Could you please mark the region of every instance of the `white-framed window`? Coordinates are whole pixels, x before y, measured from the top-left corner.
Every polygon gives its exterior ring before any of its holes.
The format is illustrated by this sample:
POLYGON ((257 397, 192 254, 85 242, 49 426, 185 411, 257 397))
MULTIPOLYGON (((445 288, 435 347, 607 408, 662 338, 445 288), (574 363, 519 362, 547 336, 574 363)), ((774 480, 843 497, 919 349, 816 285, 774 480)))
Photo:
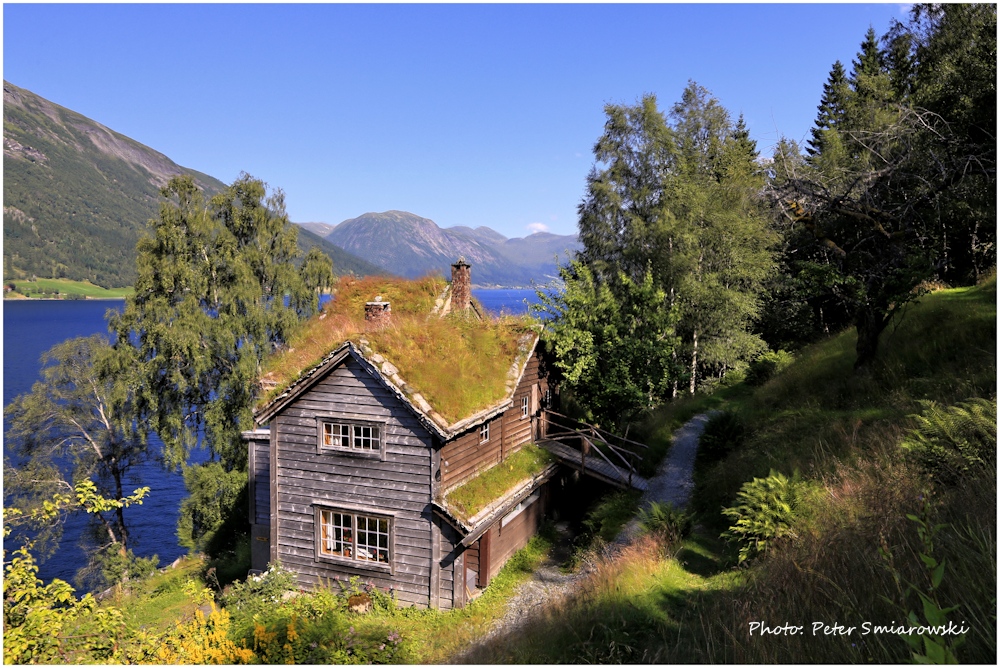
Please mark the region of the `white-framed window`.
POLYGON ((480 428, 480 443, 484 443, 490 441, 490 422, 483 423, 480 428))
POLYGON ((331 420, 323 420, 319 421, 319 451, 340 451, 357 454, 373 454, 378 455, 382 449, 383 428, 380 424, 362 422, 331 420))
POLYGON ((527 394, 521 398, 521 415, 522 419, 529 417, 529 398, 527 394))
POLYGON ((316 507, 316 558, 323 560, 344 560, 390 567, 392 554, 392 518, 368 513, 331 508, 316 507))
POLYGON ((540 498, 540 491, 536 491, 520 502, 503 517, 501 521, 501 528, 504 527, 519 515, 527 508, 540 498))

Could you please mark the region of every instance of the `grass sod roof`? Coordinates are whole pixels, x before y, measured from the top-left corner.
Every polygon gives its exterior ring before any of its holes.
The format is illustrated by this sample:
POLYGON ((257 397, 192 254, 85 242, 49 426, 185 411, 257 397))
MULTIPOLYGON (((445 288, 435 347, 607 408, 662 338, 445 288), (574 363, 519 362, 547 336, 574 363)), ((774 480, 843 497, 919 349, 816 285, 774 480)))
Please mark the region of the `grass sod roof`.
POLYGON ((448 297, 449 284, 438 275, 414 280, 374 276, 364 278, 342 277, 335 288, 335 298, 326 305, 322 313, 305 322, 286 348, 265 360, 262 379, 267 388, 257 405, 258 412, 333 351, 350 340, 385 377, 405 381, 404 390, 414 404, 425 412, 431 407, 449 426, 503 402, 512 389, 512 373, 519 373, 537 336, 537 327, 526 317, 477 318, 456 313, 441 317, 436 312, 448 297), (364 305, 379 296, 391 304, 391 324, 383 329, 368 329, 364 317, 364 305))
POLYGON ((476 524, 488 507, 503 501, 510 493, 541 474, 555 461, 554 455, 532 443, 525 443, 520 449, 501 462, 486 469, 459 486, 446 493, 439 502, 451 515, 465 524, 476 524))

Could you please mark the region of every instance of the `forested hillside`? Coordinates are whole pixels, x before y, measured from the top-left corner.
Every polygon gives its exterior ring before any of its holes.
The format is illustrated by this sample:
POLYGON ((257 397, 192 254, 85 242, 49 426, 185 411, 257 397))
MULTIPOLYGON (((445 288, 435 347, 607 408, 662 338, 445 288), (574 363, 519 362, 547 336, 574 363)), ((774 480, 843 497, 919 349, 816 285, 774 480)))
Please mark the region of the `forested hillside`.
MULTIPOLYGON (((173 175, 190 174, 208 198, 224 190, 226 185, 212 177, 175 164, 168 157, 83 116, 4 81, 4 277, 9 279, 40 278, 62 278, 88 282, 107 288, 132 286, 136 280, 135 247, 149 220, 157 217, 162 197, 159 191, 173 175)), ((384 271, 303 230, 298 242, 303 254, 314 244, 333 259, 335 272, 367 275, 384 271)))
POLYGON ((160 198, 159 189, 173 175, 190 174, 209 195, 223 190, 224 184, 212 177, 176 165, 169 158, 68 109, 4 81, 4 273, 8 278, 41 277, 88 281, 103 287, 125 287, 136 280, 134 248, 148 220, 157 215, 160 198))

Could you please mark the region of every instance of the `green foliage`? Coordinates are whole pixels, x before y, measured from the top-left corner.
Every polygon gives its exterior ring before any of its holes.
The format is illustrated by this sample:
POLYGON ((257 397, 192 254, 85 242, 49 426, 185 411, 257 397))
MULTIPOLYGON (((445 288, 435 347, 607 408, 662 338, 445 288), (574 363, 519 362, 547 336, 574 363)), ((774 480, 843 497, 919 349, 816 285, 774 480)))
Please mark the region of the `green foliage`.
POLYGON ((184 467, 185 486, 189 494, 181 503, 177 532, 179 543, 193 551, 202 551, 214 555, 234 548, 240 534, 244 534, 248 525, 247 509, 248 478, 245 471, 228 471, 218 461, 184 467))
POLYGON ((698 452, 698 458, 704 462, 711 462, 718 461, 743 444, 748 434, 745 422, 737 413, 729 411, 715 413, 706 425, 699 439, 698 452))
POLYGON ((996 262, 996 144, 994 128, 996 124, 996 7, 983 5, 915 5, 908 25, 898 24, 881 41, 870 28, 845 80, 839 63, 833 68, 808 158, 776 160, 768 190, 773 204, 787 218, 785 260, 790 280, 780 287, 792 292, 803 271, 825 265, 841 278, 798 286, 798 294, 811 300, 818 316, 821 304, 834 305, 834 320, 844 307, 858 332, 856 367, 869 366, 875 358, 882 333, 921 292, 918 287, 929 278, 970 283, 996 262), (962 74, 951 68, 961 62, 962 74))
POLYGON ((641 281, 634 281, 624 273, 617 274, 617 288, 613 291, 609 283, 597 281, 589 266, 573 259, 568 267, 560 267, 560 275, 565 284, 564 291, 555 294, 538 290, 539 304, 534 309, 552 316, 543 335, 555 356, 555 365, 565 386, 589 411, 592 419, 602 424, 621 424, 638 410, 656 405, 667 397, 681 372, 677 365, 676 309, 670 307, 665 292, 654 285, 652 275, 648 270, 641 281))
POLYGON ((588 534, 605 542, 610 542, 614 540, 625 526, 636 514, 641 494, 633 489, 610 494, 600 499, 588 512, 583 524, 588 534))
POLYGON ((996 466, 997 407, 996 400, 976 398, 953 406, 941 406, 933 401, 925 400, 920 402, 923 409, 920 414, 911 416, 918 424, 901 443, 901 447, 906 451, 936 480, 945 484, 955 484, 963 478, 984 468, 992 469, 996 466))
MULTIPOLYGON (((166 462, 173 467, 184 462, 203 429, 205 442, 229 471, 245 468, 247 455, 238 433, 252 427, 251 409, 259 390, 258 379, 262 360, 277 345, 286 342, 299 321, 315 307, 317 285, 308 285, 292 262, 297 258, 296 229, 288 224, 282 192, 267 193, 265 184, 245 174, 207 204, 191 178, 175 177, 163 190, 160 217, 150 222, 150 234, 139 242, 135 294, 126 300, 124 312, 111 318, 111 327, 117 336, 116 347, 131 359, 142 381, 138 386, 137 411, 142 426, 156 432, 163 441, 166 462)), ((322 279, 315 261, 310 265, 311 279, 322 279)))
MULTIPOLYGON (((596 164, 587 178, 587 193, 580 207, 580 238, 584 248, 578 256, 593 274, 593 283, 625 303, 632 286, 647 282, 664 297, 645 306, 677 317, 670 337, 679 336, 680 344, 669 351, 673 363, 687 369, 687 385, 692 395, 703 377, 722 377, 765 348, 750 326, 759 315, 761 286, 772 270, 771 248, 777 239, 768 226, 758 195, 763 183, 755 146, 741 119, 734 125, 727 111, 703 87, 691 82, 671 112, 669 125, 651 95, 632 106, 607 105, 605 130, 595 146, 596 164)), ((675 395, 682 379, 675 368, 665 380, 675 395)), ((650 331, 651 336, 661 336, 662 327, 650 331)))
POLYGON ((745 382, 752 386, 762 385, 788 366, 794 361, 794 356, 789 352, 782 350, 768 351, 749 364, 745 377, 745 382))
POLYGON ((935 548, 935 537, 948 525, 932 523, 929 495, 923 495, 920 514, 907 514, 907 518, 916 524, 916 529, 922 549, 919 556, 925 570, 926 582, 919 585, 905 580, 895 566, 892 554, 886 547, 880 547, 880 554, 898 587, 905 581, 907 594, 916 596, 920 603, 921 614, 903 606, 910 627, 930 627, 926 633, 901 633, 900 637, 910 646, 912 661, 919 664, 958 664, 956 651, 966 640, 964 633, 958 636, 937 632, 948 628, 948 615, 959 609, 960 604, 942 608, 941 588, 946 569, 946 558, 937 559, 935 548))
MULTIPOLYGON (((78 480, 92 485, 95 493, 117 499, 125 498, 124 481, 133 469, 147 459, 147 442, 133 433, 130 421, 131 377, 128 369, 121 369, 119 357, 102 336, 71 339, 56 345, 42 356, 42 379, 34 384, 30 393, 17 396, 5 410, 5 446, 17 464, 5 459, 5 495, 7 504, 28 510, 58 494, 74 489, 78 480)), ((128 548, 128 534, 123 511, 127 504, 111 505, 92 502, 88 510, 101 528, 99 545, 111 544, 128 548)), ((33 527, 41 531, 36 537, 43 549, 58 537, 61 523, 33 527)))
POLYGON ((282 595, 296 588, 295 575, 273 561, 262 574, 249 576, 243 581, 234 582, 223 595, 221 601, 224 607, 233 612, 240 611, 242 616, 251 616, 255 613, 274 608, 282 599, 282 595))
POLYGON ((78 600, 71 585, 57 578, 45 586, 37 577, 38 568, 26 545, 13 553, 11 560, 4 565, 4 663, 72 663, 84 661, 113 662, 114 650, 122 628, 122 615, 117 609, 99 607, 91 593, 78 600))
POLYGON ((682 510, 675 508, 672 503, 662 503, 653 501, 647 508, 643 508, 639 511, 638 520, 640 527, 644 532, 656 534, 669 544, 674 544, 687 537, 691 532, 693 520, 690 515, 682 510))
POLYGON ((79 587, 93 591, 101 591, 115 585, 130 583, 147 578, 156 570, 159 560, 157 554, 147 558, 137 557, 131 549, 125 551, 115 544, 111 544, 98 549, 91 554, 87 566, 77 572, 75 580, 79 587))
MULTIPOLYGON (((77 600, 73 587, 58 578, 46 585, 37 577, 38 570, 28 541, 13 553, 9 561, 4 550, 4 606, 3 642, 5 663, 65 663, 88 662, 113 663, 122 637, 123 615, 119 609, 99 606, 90 593, 77 600)), ((76 509, 96 514, 141 502, 150 489, 142 488, 126 498, 112 499, 101 496, 92 482, 88 480, 77 484, 73 494, 57 494, 41 503, 29 513, 17 508, 4 508, 3 536, 6 541, 14 526, 25 521, 52 522, 61 514, 76 509)))
POLYGON ((735 505, 724 509, 723 514, 736 522, 722 536, 740 544, 739 559, 741 563, 759 554, 777 539, 795 536, 793 525, 798 511, 800 481, 797 473, 791 478, 772 470, 767 478, 755 478, 743 485, 737 497, 735 505))

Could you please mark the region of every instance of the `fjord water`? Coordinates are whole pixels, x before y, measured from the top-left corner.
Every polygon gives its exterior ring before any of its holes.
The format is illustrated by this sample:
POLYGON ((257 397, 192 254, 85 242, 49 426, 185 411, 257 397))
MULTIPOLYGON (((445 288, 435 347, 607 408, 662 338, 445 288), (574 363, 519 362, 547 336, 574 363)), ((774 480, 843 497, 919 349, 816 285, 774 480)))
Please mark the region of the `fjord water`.
MULTIPOLYGON (((41 376, 41 355, 55 345, 69 338, 102 334, 109 337, 105 317, 109 309, 122 310, 122 300, 5 300, 3 304, 3 401, 5 407, 18 395, 29 392, 32 386, 41 376)), ((158 555, 162 566, 168 564, 187 551, 177 543, 176 527, 180 502, 186 494, 182 476, 178 471, 166 471, 154 460, 135 468, 133 479, 128 482, 129 490, 142 486, 150 486, 150 492, 143 504, 126 510, 134 552, 140 556, 158 555)), ((58 549, 51 557, 40 564, 39 577, 45 581, 58 578, 72 582, 75 572, 84 565, 86 558, 82 545, 89 521, 82 514, 65 519, 63 536, 58 549)), ((536 299, 534 290, 472 290, 472 293, 490 313, 523 314, 536 299)), ((150 440, 154 455, 159 452, 159 441, 155 437, 150 440)), ((198 450, 194 456, 196 461, 204 460, 206 453, 198 450)))

